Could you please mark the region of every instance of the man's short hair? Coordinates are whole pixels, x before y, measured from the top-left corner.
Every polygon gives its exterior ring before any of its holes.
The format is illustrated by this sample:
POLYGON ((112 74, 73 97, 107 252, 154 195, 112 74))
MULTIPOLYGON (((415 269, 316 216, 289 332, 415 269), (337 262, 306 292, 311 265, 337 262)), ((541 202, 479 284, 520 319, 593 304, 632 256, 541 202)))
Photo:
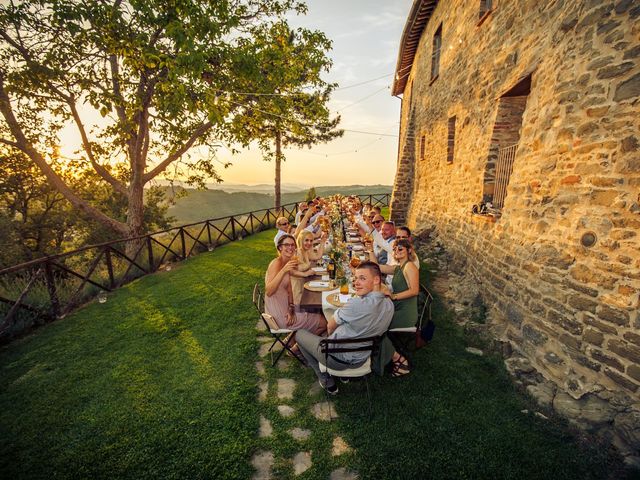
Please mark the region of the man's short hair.
POLYGON ((381 271, 379 265, 373 262, 369 261, 365 261, 361 263, 360 263, 356 269, 366 269, 370 271, 373 275, 378 277, 381 278, 382 276, 381 271))
POLYGON ((406 232, 408 237, 411 237, 411 230, 406 226, 401 226, 396 228, 398 229, 396 230, 402 230, 406 232))

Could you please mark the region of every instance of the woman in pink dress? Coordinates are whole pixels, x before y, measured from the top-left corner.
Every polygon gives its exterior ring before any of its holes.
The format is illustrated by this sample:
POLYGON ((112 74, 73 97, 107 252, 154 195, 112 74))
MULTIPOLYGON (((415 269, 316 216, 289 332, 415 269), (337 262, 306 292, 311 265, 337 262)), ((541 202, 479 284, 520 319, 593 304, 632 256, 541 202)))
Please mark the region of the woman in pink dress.
POLYGON ((275 319, 279 327, 294 330, 305 329, 319 336, 326 331, 326 320, 322 314, 305 312, 300 310, 299 305, 295 305, 291 284, 291 275, 295 275, 299 263, 296 254, 296 241, 292 235, 286 234, 278 239, 277 248, 280 255, 270 263, 265 276, 265 311, 275 319))

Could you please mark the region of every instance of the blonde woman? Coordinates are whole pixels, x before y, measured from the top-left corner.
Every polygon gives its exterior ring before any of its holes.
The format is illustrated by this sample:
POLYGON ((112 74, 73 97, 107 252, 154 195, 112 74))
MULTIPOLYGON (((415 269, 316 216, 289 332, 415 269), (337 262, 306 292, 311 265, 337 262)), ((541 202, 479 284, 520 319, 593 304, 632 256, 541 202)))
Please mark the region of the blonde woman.
POLYGON ((306 278, 315 274, 311 269, 322 256, 322 251, 313 249, 313 244, 315 235, 308 230, 304 230, 298 234, 297 241, 297 253, 298 265, 296 269, 292 274, 291 282, 292 283, 294 303, 299 305, 303 291, 306 278))

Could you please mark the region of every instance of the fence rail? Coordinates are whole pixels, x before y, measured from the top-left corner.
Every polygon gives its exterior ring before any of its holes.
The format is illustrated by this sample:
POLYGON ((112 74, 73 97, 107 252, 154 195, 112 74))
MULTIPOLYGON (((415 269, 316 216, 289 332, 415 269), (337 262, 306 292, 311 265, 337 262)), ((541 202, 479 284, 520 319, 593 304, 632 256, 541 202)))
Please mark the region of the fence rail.
MULTIPOLYGON (((299 203, 290 203, 277 208, 270 208, 196 222, 136 237, 116 240, 34 260, 0 270, 0 342, 5 342, 28 329, 64 316, 102 291, 109 292, 135 279, 163 268, 169 269, 172 262, 181 261, 204 251, 212 251, 218 246, 273 227, 278 216, 285 216, 291 219, 296 215, 299 203), (128 254, 126 246, 133 244, 138 245, 133 254, 128 254)), ((357 195, 362 201, 381 206, 389 206, 390 194, 357 195)))

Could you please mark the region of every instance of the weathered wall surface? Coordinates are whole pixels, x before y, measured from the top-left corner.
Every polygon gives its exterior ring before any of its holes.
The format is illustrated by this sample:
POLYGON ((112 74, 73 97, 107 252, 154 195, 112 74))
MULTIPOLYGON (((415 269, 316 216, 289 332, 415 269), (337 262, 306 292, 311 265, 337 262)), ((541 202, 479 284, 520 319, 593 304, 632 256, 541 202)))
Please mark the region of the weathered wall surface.
POLYGON ((466 265, 463 271, 477 282, 493 319, 495 332, 512 343, 539 372, 559 386, 556 408, 571 418, 596 405, 604 414, 593 416, 592 427, 612 427, 614 441, 625 449, 640 450, 640 119, 640 5, 630 0, 553 1, 519 0, 501 1, 482 24, 478 26, 478 2, 459 0, 439 3, 423 33, 410 75, 411 99, 406 89, 402 111, 400 157, 391 214, 418 230, 434 227, 451 252, 466 265), (523 116, 517 152, 501 219, 494 223, 470 214, 471 206, 482 200, 487 162, 495 158, 494 128, 500 96, 531 72, 532 81, 523 116), (441 22, 443 38, 439 77, 432 83, 430 74, 432 36, 441 22), (447 119, 457 117, 454 162, 447 163, 447 119), (594 232, 598 242, 586 248, 580 242, 586 232, 594 232), (424 134, 426 142, 424 158, 419 158, 420 139, 424 134), (414 195, 405 195, 409 185, 414 195))

